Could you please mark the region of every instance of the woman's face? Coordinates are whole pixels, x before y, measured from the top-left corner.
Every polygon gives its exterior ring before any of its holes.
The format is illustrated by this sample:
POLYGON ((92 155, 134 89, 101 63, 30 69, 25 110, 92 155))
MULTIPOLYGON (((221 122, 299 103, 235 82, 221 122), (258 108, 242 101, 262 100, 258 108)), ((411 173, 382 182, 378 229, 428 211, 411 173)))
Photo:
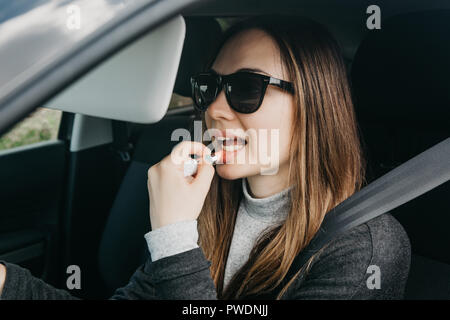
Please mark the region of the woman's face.
MULTIPOLYGON (((256 112, 249 114, 238 113, 229 107, 223 89, 214 101, 208 108, 205 115, 205 121, 208 129, 220 129, 227 135, 234 135, 238 137, 245 137, 247 141, 245 145, 237 144, 238 151, 224 151, 224 157, 216 167, 218 173, 222 178, 231 180, 258 175, 279 175, 283 173, 288 165, 289 153, 289 143, 291 136, 291 127, 294 104, 292 95, 275 86, 268 85, 261 107, 256 112)), ((234 73, 241 69, 257 69, 256 73, 264 74, 283 80, 288 80, 283 72, 281 64, 279 51, 273 39, 266 33, 258 29, 251 29, 240 33, 229 40, 222 48, 212 66, 213 70, 222 75, 234 73)), ((216 130, 212 130, 213 144, 216 137, 216 130)), ((232 146, 224 148, 230 150, 232 146)))

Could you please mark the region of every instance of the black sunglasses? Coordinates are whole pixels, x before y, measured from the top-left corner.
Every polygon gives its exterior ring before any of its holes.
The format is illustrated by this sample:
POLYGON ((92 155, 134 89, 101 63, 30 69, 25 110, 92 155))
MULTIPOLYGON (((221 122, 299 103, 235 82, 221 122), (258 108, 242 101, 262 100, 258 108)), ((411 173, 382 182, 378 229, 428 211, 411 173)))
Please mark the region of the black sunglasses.
POLYGON ((261 105, 268 85, 274 85, 293 94, 294 91, 292 83, 264 75, 245 71, 242 71, 227 75, 220 75, 214 72, 200 73, 191 77, 192 95, 194 103, 198 110, 202 111, 206 111, 208 107, 216 98, 225 85, 225 93, 227 101, 230 107, 237 112, 247 114, 252 113, 257 111, 261 105))

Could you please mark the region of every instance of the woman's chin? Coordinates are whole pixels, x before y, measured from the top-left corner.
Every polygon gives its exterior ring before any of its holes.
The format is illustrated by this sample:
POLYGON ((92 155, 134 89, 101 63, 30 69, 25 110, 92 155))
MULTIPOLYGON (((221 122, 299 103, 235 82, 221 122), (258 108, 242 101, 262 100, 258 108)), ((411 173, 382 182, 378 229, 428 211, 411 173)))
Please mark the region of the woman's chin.
POLYGON ((229 180, 235 180, 241 178, 250 176, 255 175, 254 171, 258 172, 258 169, 253 166, 244 164, 219 164, 217 165, 216 166, 216 171, 219 176, 224 179, 229 180))

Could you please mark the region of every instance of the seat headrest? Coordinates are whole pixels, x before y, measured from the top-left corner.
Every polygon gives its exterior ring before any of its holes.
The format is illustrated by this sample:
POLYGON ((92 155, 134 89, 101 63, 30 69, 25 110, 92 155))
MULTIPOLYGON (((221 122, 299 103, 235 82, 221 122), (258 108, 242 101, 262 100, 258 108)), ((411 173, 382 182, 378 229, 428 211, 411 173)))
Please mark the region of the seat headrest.
POLYGON ((181 56, 177 77, 174 88, 174 92, 183 96, 191 96, 191 92, 190 77, 195 73, 203 71, 204 66, 207 62, 221 38, 222 33, 220 25, 215 19, 207 17, 185 17, 186 31, 185 40, 181 56))
POLYGON ((353 61, 351 76, 356 112, 364 117, 413 119, 432 120, 450 120, 450 10, 441 10, 410 13, 393 17, 383 22, 380 30, 372 30, 359 46, 353 61))

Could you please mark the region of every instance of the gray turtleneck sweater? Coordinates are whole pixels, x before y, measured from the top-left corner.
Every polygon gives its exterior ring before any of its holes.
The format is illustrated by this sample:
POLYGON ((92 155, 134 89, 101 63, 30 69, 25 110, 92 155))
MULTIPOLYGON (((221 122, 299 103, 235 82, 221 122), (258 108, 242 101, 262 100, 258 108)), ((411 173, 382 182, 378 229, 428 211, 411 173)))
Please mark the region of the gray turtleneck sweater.
MULTIPOLYGON (((264 198, 255 198, 251 196, 248 187, 247 178, 242 179, 243 195, 239 208, 236 219, 235 227, 225 270, 224 283, 224 289, 238 269, 248 260, 250 252, 256 243, 258 237, 265 231, 284 221, 289 211, 289 192, 291 188, 288 188, 274 195, 264 198)), ((198 239, 197 224, 197 220, 190 220, 168 225, 150 232, 145 235, 150 253, 153 261, 193 249, 198 247, 197 243, 198 239)))
MULTIPOLYGON (((386 213, 352 229, 333 240, 313 261, 308 272, 302 274, 294 280, 281 299, 399 299, 403 297, 410 266, 410 245, 409 240, 403 228, 390 214, 386 213)), ((185 221, 166 226, 150 232, 144 235, 151 253, 151 258, 138 268, 126 286, 118 289, 110 299, 122 300, 143 299, 189 299, 212 300, 217 299, 217 291, 210 273, 211 262, 207 260, 198 244, 197 221, 185 221)), ((225 270, 224 289, 234 274, 246 261, 257 238, 265 229, 273 227, 284 220, 288 211, 289 188, 264 199, 256 199, 250 196, 245 179, 243 179, 244 196, 239 208, 228 259, 225 270)), ((6 278, 0 299, 77 299, 67 291, 55 288, 32 276, 28 270, 4 261, 0 261, 7 267, 6 278)))

